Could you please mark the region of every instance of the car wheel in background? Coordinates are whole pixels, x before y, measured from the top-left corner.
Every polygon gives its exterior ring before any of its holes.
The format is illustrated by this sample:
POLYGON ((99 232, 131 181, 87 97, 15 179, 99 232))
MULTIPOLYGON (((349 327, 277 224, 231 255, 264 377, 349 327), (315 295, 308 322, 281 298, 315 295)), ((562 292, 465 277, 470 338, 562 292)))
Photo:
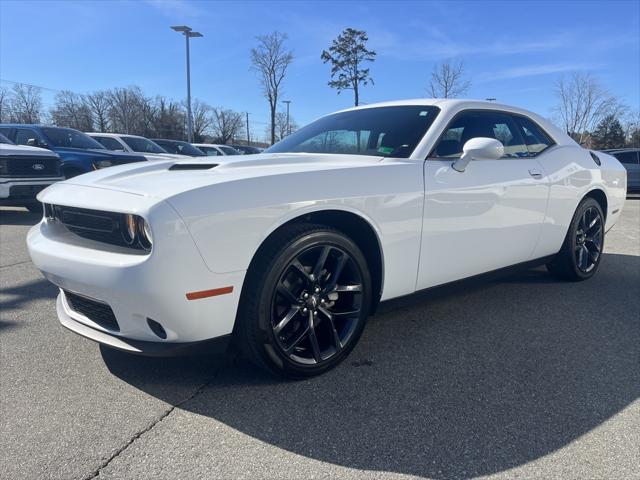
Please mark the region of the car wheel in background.
POLYGON ((547 264, 547 268, 552 275, 563 279, 573 281, 579 281, 587 279, 593 276, 600 265, 604 244, 605 217, 599 203, 594 198, 586 198, 579 205, 575 213, 566 236, 561 250, 551 263, 547 264))
POLYGON ((298 224, 283 228, 267 241, 259 251, 250 268, 241 297, 237 320, 236 339, 240 347, 254 363, 282 375, 297 378, 318 375, 336 366, 350 353, 360 337, 366 322, 371 301, 371 276, 364 256, 356 244, 342 232, 322 225, 298 224))

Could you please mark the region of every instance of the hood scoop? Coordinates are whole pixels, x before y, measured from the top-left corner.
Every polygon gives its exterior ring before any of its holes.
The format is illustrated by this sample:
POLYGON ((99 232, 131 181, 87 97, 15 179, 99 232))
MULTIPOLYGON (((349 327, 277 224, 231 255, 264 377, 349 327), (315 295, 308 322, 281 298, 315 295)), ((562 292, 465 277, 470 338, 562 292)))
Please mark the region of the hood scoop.
POLYGON ((173 165, 167 170, 206 170, 211 169, 219 165, 215 163, 177 163, 173 165))

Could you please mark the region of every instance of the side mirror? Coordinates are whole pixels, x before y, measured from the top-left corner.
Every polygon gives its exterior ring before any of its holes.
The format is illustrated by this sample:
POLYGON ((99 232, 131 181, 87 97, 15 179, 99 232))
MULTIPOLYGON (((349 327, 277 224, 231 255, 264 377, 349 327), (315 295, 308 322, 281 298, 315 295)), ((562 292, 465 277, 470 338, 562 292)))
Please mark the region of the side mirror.
POLYGON ((40 146, 39 145, 39 143, 37 139, 35 138, 29 138, 26 143, 27 146, 36 147, 40 146))
POLYGON ((469 140, 464 144, 462 156, 452 164, 452 168, 459 172, 464 172, 471 160, 495 160, 501 158, 504 154, 504 147, 502 143, 495 139, 483 137, 477 137, 469 140))

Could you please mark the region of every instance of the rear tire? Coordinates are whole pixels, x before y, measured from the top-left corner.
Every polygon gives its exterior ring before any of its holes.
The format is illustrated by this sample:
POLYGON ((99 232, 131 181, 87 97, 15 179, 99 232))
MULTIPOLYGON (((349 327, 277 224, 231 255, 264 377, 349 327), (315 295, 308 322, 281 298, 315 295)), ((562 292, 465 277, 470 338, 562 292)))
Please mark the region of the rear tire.
POLYGON ((605 217, 599 203, 594 199, 589 197, 584 199, 577 208, 560 251, 557 255, 547 266, 548 271, 555 277, 570 281, 581 281, 592 277, 598 269, 601 261, 604 244, 605 217))
POLYGON ((324 373, 344 360, 356 344, 365 326, 371 302, 371 276, 364 256, 356 244, 342 232, 323 225, 309 224, 297 224, 285 227, 268 240, 260 249, 249 271, 242 291, 236 324, 235 339, 239 347, 253 363, 272 372, 291 378, 304 378, 324 373))

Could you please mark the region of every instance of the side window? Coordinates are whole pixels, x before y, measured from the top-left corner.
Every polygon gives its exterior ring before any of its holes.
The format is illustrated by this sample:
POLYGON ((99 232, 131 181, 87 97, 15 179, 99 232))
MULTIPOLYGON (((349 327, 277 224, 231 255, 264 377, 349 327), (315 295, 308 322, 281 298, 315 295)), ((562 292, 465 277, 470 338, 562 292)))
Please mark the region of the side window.
POLYGON ((216 148, 208 147, 196 147, 198 148, 209 156, 218 156, 219 154, 218 150, 216 148))
POLYGON ((554 143, 542 129, 530 119, 516 115, 513 117, 515 122, 518 126, 527 148, 530 154, 533 156, 543 151, 554 143))
POLYGON ((124 151, 124 147, 115 139, 110 137, 92 137, 106 148, 106 149, 114 151, 124 151))
POLYGON ((638 163, 637 152, 620 152, 613 155, 622 163, 625 164, 636 164, 638 163))
POLYGON ((460 114, 447 128, 435 149, 435 156, 449 158, 460 158, 464 145, 469 139, 480 137, 493 138, 499 140, 504 146, 506 158, 529 157, 529 152, 516 125, 510 115, 493 112, 485 112, 471 111, 460 114))
POLYGON ((11 128, 0 128, 0 134, 5 135, 3 136, 7 137, 10 141, 12 136, 11 133, 12 133, 11 128))
MULTIPOLYGON (((39 137, 35 131, 31 129, 25 128, 20 128, 16 130, 15 143, 19 145, 28 145, 29 140, 33 140, 38 141, 39 137)), ((37 146, 37 142, 36 144, 32 146, 37 146)))

